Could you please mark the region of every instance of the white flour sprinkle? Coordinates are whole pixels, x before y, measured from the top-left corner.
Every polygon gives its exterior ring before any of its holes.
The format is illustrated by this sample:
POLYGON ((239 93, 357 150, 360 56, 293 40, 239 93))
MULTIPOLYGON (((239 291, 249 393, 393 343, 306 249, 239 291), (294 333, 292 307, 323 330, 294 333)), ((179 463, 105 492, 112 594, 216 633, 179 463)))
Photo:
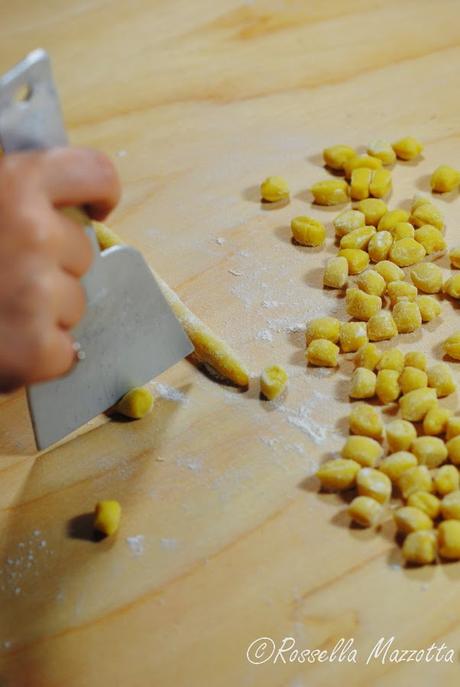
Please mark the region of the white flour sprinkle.
POLYGON ((234 276, 241 277, 239 276, 243 276, 243 273, 237 270, 233 269, 229 269, 228 272, 234 276))
POLYGON ((120 158, 127 156, 128 153, 127 150, 122 149, 115 152, 116 156, 120 158))
POLYGON ((202 459, 200 458, 187 457, 183 457, 176 460, 176 464, 181 467, 185 467, 192 471, 197 471, 201 470, 202 466, 202 459))
POLYGON ((225 243, 225 239, 222 237, 217 237, 215 240, 215 242, 219 245, 223 245, 225 243))
POLYGON ((268 327, 272 330, 276 332, 300 332, 305 330, 305 326, 304 322, 294 321, 290 318, 284 317, 285 318, 269 319, 267 322, 268 327))
POLYGON ((158 383, 154 385, 155 392, 162 398, 170 401, 177 402, 186 403, 188 400, 185 394, 174 388, 168 385, 160 383, 158 383))
POLYGON ((299 429, 308 436, 316 444, 320 444, 324 442, 326 438, 335 432, 334 427, 327 423, 322 417, 320 422, 311 415, 318 403, 322 401, 326 402, 330 400, 329 396, 316 391, 315 390, 308 402, 296 409, 292 409, 282 405, 278 406, 279 411, 286 415, 287 423, 299 429))
POLYGON ((160 546, 164 549, 170 550, 174 550, 177 548, 177 544, 178 544, 177 540, 173 538, 161 538, 160 541, 160 546))
POLYGON ((144 552, 144 535, 139 534, 139 535, 128 537, 126 539, 127 544, 134 556, 141 556, 144 552))
POLYGON ((268 329, 265 329, 258 331, 255 338, 260 341, 272 342, 273 340, 273 335, 268 329))
POLYGON ((271 448, 275 447, 279 442, 280 441, 276 438, 272 437, 260 437, 261 441, 266 445, 271 448))
POLYGON ((280 304, 278 301, 274 300, 270 300, 264 299, 261 304, 263 308, 269 309, 278 307, 280 304))

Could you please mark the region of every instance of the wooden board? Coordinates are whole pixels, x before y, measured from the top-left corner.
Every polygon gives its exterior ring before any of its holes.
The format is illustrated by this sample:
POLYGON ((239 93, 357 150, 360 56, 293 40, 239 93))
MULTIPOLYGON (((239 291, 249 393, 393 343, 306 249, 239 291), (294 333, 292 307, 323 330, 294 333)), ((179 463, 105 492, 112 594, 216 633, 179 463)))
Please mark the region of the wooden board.
MULTIPOLYGON (((389 525, 377 533, 350 529, 343 503, 334 496, 319 496, 313 473, 321 458, 339 449, 346 431, 348 361, 334 374, 305 369, 302 326, 320 313, 343 313, 343 301, 320 289, 322 264, 335 251, 330 224, 336 209, 310 208, 307 186, 326 175, 320 164, 322 147, 340 141, 362 146, 374 136, 418 135, 427 145, 422 162, 395 166, 392 205, 407 205, 414 191, 427 190, 428 175, 440 162, 459 164, 458 92, 460 15, 457 1, 354 0, 312 4, 303 1, 171 0, 1 1, 1 71, 39 45, 51 52, 72 141, 104 150, 115 158, 124 184, 124 197, 110 224, 128 241, 142 250, 151 264, 201 317, 240 351, 255 375, 270 361, 286 364, 290 378, 288 396, 275 406, 259 401, 256 380, 245 395, 207 379, 185 361, 154 382, 160 397, 151 416, 135 424, 96 420, 55 449, 36 455, 23 393, 2 398, 0 420, 0 683, 8 686, 89 687, 100 685, 216 687, 323 687, 334 684, 389 686, 459 684, 459 564, 404 570, 389 525), (260 636, 295 638, 297 648, 332 648, 341 637, 354 639, 358 663, 247 662, 246 648, 260 636), (396 648, 422 649, 434 642, 455 650, 455 664, 365 661, 378 638, 393 636, 396 648), (89 540, 90 514, 97 499, 119 498, 124 516, 117 539, 96 543, 89 540), (328 239, 324 251, 292 246, 288 224, 293 215, 309 213, 328 222, 328 239), (284 174, 293 190, 290 205, 274 209, 258 202, 258 183, 269 174, 284 174)), ((459 324, 454 307, 444 301, 441 319, 416 335, 399 338, 404 351, 414 347, 439 358, 439 342, 459 324)), ((447 217, 449 243, 457 242, 459 198, 455 194, 439 201, 447 217)))

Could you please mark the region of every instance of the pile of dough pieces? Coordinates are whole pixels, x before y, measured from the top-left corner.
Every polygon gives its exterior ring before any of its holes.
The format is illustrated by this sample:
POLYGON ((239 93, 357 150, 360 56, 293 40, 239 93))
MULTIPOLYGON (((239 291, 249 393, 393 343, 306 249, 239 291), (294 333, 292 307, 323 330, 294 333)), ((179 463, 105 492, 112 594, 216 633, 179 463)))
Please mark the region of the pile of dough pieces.
MULTIPOLYGON (((354 205, 340 212, 332 222, 337 245, 337 255, 326 262, 323 275, 323 287, 345 293, 345 310, 350 319, 342 322, 333 317, 321 317, 311 321, 306 329, 306 359, 310 366, 337 367, 342 354, 355 353, 355 368, 350 381, 349 394, 352 404, 349 419, 350 435, 341 450, 341 457, 326 461, 316 473, 323 489, 347 493, 349 520, 363 527, 379 527, 390 515, 395 524, 404 559, 410 564, 424 565, 440 560, 460 560, 460 417, 438 402, 453 393, 455 386, 450 367, 445 361, 428 365, 424 352, 412 351, 405 354, 396 347, 381 351, 376 344, 417 330, 425 323, 435 320, 441 313, 440 298, 460 299, 460 248, 455 246, 448 252, 452 271, 446 280, 435 260, 447 251, 443 214, 429 196, 416 193, 409 209, 389 208, 384 199, 393 188, 390 167, 398 160, 416 160, 424 148, 416 138, 406 137, 394 143, 378 140, 369 144, 366 155, 359 155, 352 147, 340 144, 323 150, 324 164, 335 176, 312 185, 311 190, 315 205, 336 205, 354 201, 354 205), (385 425, 375 402, 396 410, 398 415, 385 425)), ((293 243, 317 249, 324 244, 327 234, 325 225, 313 216, 293 217, 291 225, 293 243)), ((460 171, 442 164, 431 175, 432 193, 450 193, 460 186, 460 171)), ((269 177, 261 184, 261 197, 264 202, 284 204, 289 201, 289 184, 281 177, 269 177)), ((441 345, 447 358, 460 360, 460 331, 456 331, 441 345)))
POLYGON ((402 555, 409 564, 429 564, 438 559, 460 560, 460 417, 438 402, 449 396, 457 389, 449 365, 441 361, 428 366, 426 356, 418 351, 410 351, 404 355, 397 347, 382 351, 374 343, 368 343, 355 356, 355 368, 350 381, 349 394, 351 399, 359 399, 353 405, 348 419, 350 435, 341 449, 341 457, 326 461, 316 473, 323 488, 329 491, 346 492, 349 501, 347 512, 351 520, 363 527, 375 527, 392 517, 402 543, 402 555), (398 416, 385 425, 378 408, 363 401, 375 397, 383 405, 397 403, 398 416))

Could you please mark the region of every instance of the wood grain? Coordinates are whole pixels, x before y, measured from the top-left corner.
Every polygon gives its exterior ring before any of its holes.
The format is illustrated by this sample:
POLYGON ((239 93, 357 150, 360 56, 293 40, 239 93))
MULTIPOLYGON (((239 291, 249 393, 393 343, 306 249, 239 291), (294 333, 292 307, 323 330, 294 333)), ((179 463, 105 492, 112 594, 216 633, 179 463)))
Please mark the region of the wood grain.
MULTIPOLYGON (((1 71, 39 44, 51 53, 72 141, 104 150, 115 158, 124 184, 124 199, 110 222, 126 241, 138 247, 193 311, 237 349, 255 374, 268 362, 286 363, 291 378, 287 397, 275 407, 259 400, 256 382, 246 394, 217 385, 184 361, 156 381, 162 394, 152 414, 141 422, 119 423, 100 417, 47 453, 36 455, 23 393, 0 398, 0 684, 18 687, 90 687, 98 685, 201 687, 325 687, 342 681, 354 686, 458 685, 460 641, 458 587, 460 563, 414 570, 402 568, 389 524, 376 534, 349 528, 342 501, 319 494, 312 473, 322 457, 339 449, 346 429, 347 379, 352 363, 344 361, 339 372, 326 376, 304 367, 303 334, 295 329, 324 311, 343 315, 343 301, 320 289, 322 264, 334 249, 330 221, 337 210, 310 208, 307 186, 325 175, 319 153, 326 144, 345 142, 361 146, 377 135, 392 139, 409 132, 427 143, 422 162, 395 166, 392 205, 405 204, 416 190, 427 190, 427 175, 441 162, 457 164, 460 153, 458 76, 460 63, 460 14, 458 1, 358 0, 307 3, 302 0, 168 0, 39 0, 1 1, 1 71), (361 655, 358 664, 248 664, 245 649, 259 636, 295 637, 300 648, 332 648, 341 637, 353 637, 361 655), (456 651, 454 664, 366 663, 367 653, 379 638, 395 635, 398 648, 420 648, 443 642, 456 651), (89 515, 97 498, 119 498, 123 507, 122 527, 116 539, 95 543, 90 538, 89 515), (288 226, 292 216, 308 212, 328 222, 327 248, 313 251, 291 245, 288 226), (267 174, 284 174, 293 190, 290 204, 279 209, 259 205, 257 186, 267 174), (143 535, 143 552, 138 556, 125 539, 143 535), (164 384, 179 390, 181 401, 166 399, 164 384)), ((401 340, 404 350, 415 347, 439 358, 439 341, 458 326, 456 311, 444 301, 442 319, 401 340)), ((448 220, 448 243, 457 243, 459 199, 454 195, 439 200, 448 220)))

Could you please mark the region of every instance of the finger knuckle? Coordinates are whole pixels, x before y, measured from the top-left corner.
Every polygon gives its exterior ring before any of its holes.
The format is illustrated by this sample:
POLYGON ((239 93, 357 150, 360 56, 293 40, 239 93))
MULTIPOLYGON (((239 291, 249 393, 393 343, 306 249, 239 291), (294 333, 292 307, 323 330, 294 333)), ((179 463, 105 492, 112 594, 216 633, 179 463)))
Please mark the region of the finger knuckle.
POLYGON ((120 185, 117 171, 114 165, 108 156, 101 151, 93 150, 91 153, 93 159, 93 163, 96 174, 100 184, 106 189, 109 190, 113 197, 118 197, 120 190, 120 185))

